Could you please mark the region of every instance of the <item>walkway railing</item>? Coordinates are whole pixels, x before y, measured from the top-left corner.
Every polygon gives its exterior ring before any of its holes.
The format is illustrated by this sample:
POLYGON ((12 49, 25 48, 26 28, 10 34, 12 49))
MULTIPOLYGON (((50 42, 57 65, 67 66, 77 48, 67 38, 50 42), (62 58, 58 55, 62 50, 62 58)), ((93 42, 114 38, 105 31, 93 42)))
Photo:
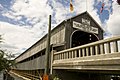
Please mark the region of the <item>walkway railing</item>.
POLYGON ((117 53, 119 53, 120 51, 120 36, 116 36, 118 37, 113 37, 108 39, 102 40, 95 42, 84 45, 69 49, 54 53, 53 56, 53 61, 56 60, 70 59, 84 57, 88 56, 92 56, 104 54, 117 53))

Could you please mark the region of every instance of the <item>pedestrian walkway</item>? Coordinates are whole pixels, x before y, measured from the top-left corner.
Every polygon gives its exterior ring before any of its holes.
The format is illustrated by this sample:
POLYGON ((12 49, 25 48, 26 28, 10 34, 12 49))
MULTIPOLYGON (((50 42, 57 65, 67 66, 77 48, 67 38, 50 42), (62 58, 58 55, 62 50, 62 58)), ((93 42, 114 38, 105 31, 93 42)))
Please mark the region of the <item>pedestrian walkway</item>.
MULTIPOLYGON (((17 74, 13 72, 10 72, 10 74, 14 79, 15 80, 31 80, 29 79, 24 77, 17 74)), ((1 79, 0 78, 0 80, 1 80, 1 79)))

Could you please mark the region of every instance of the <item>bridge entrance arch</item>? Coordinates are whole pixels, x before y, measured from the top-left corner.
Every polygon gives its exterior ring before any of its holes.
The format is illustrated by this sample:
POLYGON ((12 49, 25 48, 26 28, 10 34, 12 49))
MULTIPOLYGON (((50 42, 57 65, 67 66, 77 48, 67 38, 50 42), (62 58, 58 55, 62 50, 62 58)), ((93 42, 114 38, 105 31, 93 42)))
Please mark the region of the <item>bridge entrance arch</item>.
POLYGON ((83 31, 77 30, 73 32, 71 36, 71 47, 74 47, 82 45, 93 42, 100 40, 99 39, 96 34, 92 33, 85 32, 83 31))

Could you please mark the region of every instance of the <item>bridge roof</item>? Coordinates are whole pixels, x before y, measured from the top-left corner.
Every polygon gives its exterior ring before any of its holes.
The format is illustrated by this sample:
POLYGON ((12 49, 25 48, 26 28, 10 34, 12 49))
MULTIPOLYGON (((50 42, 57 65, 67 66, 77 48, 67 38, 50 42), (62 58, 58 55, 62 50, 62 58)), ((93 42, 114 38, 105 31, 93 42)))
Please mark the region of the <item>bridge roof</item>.
POLYGON ((84 11, 86 12, 83 12, 77 15, 72 17, 65 20, 66 21, 73 19, 81 15, 87 14, 95 23, 96 24, 98 25, 100 29, 104 31, 104 30, 100 25, 99 23, 95 21, 95 20, 90 14, 88 11, 84 11))

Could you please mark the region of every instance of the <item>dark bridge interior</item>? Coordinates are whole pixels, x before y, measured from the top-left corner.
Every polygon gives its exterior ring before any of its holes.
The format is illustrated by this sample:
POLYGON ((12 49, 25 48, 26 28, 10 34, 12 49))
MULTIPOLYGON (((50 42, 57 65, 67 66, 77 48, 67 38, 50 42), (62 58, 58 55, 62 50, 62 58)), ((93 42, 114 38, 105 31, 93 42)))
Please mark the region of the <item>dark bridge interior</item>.
POLYGON ((72 35, 72 39, 71 43, 72 41, 71 47, 74 47, 82 45, 93 42, 98 41, 98 39, 96 35, 92 33, 89 33, 81 31, 77 31, 73 33, 72 35))

